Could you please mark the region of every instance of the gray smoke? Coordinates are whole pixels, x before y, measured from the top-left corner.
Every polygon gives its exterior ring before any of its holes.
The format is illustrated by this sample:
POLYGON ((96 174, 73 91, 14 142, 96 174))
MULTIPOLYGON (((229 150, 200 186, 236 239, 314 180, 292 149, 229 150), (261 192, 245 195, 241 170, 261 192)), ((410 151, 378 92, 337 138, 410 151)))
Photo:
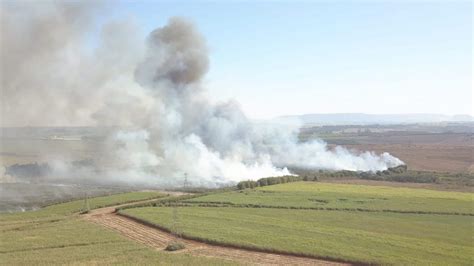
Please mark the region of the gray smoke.
POLYGON ((171 87, 176 90, 185 89, 188 85, 199 82, 208 69, 209 64, 207 47, 204 39, 190 23, 178 18, 171 18, 165 27, 157 29, 150 33, 147 40, 147 52, 144 59, 137 68, 136 73, 136 81, 140 84, 145 87, 153 88, 157 87, 157 83, 164 82, 169 82, 171 87))
POLYGON ((2 4, 2 125, 119 125, 122 129, 111 132, 103 144, 101 155, 93 158, 100 171, 85 168, 84 172, 72 171, 70 164, 56 161, 53 167, 62 176, 92 176, 96 179, 164 185, 174 185, 182 182, 182 174, 187 173, 193 184, 210 186, 240 180, 289 174, 288 166, 323 169, 377 171, 401 164, 400 160, 385 153, 380 156, 370 152, 357 154, 340 147, 331 150, 321 141, 298 143, 298 127, 263 125, 255 125, 244 115, 235 100, 216 104, 209 101, 201 82, 209 67, 208 50, 205 40, 192 23, 180 18, 171 18, 168 24, 151 32, 143 46, 133 24, 126 22, 113 22, 104 26, 99 47, 86 49, 84 35, 89 31, 97 8, 78 4, 44 4, 38 12, 31 3, 27 5, 2 4))
POLYGON ((92 2, 33 1, 2 1, 0 10, 1 44, 1 126, 49 126, 88 125, 95 123, 90 114, 110 96, 122 94, 126 89, 110 84, 119 81, 119 76, 133 70, 139 57, 136 53, 142 51, 136 27, 129 21, 117 21, 106 24, 98 36, 100 43, 98 47, 88 47, 88 35, 93 28, 98 14, 107 6, 103 4, 96 4, 92 2))

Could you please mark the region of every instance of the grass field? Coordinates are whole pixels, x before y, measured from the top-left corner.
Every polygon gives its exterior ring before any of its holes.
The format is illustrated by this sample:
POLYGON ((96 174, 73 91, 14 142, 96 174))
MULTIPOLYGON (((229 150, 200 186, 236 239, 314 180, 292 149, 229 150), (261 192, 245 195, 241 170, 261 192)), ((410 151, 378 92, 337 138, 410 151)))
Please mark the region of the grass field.
MULTIPOLYGON (((139 244, 101 226, 84 221, 78 217, 71 214, 81 210, 83 201, 75 201, 67 203, 52 205, 42 210, 22 213, 0 215, 0 265, 34 265, 71 264, 88 265, 92 264, 127 265, 133 264, 138 265, 188 265, 192 264, 203 265, 222 265, 229 264, 229 262, 220 260, 193 257, 189 255, 179 254, 170 254, 165 252, 153 250, 143 245, 139 244)), ((164 195, 156 192, 133 192, 89 199, 91 208, 97 208, 103 206, 123 203, 162 196, 164 195)))
MULTIPOLYGON (((322 183, 318 182, 297 182, 257 188, 253 190, 235 191, 204 195, 196 198, 183 197, 182 204, 189 205, 178 209, 179 230, 186 236, 214 243, 218 243, 267 251, 292 253, 342 261, 387 264, 471 265, 474 251, 472 240, 473 216, 460 214, 472 214, 472 193, 451 192, 409 188, 322 183), (423 211, 425 214, 384 212, 388 209, 403 211, 423 211), (310 209, 315 206, 325 206, 331 210, 310 209), (449 214, 426 214, 440 211, 449 214)), ((200 258, 184 254, 173 254, 148 248, 103 227, 83 220, 76 214, 83 208, 84 200, 79 200, 50 206, 38 211, 0 215, 0 263, 8 265, 31 264, 95 264, 222 265, 230 262, 214 259, 200 258)), ((169 207, 141 207, 120 210, 125 213, 170 229, 172 225, 173 210, 169 207)), ((158 192, 133 192, 89 199, 90 208, 94 208, 147 199, 164 197, 158 192)))
POLYGON ((472 202, 473 198, 472 193, 438 191, 425 189, 405 188, 398 187, 357 185, 311 182, 295 182, 291 183, 261 187, 254 190, 235 191, 217 194, 213 194, 188 200, 187 202, 217 202, 236 204, 252 204, 268 206, 344 209, 381 210, 424 212, 438 212, 455 213, 474 214, 472 202))
MULTIPOLYGON (((73 213, 80 212, 84 207, 84 200, 77 200, 73 201, 51 205, 41 209, 34 211, 0 214, 0 222, 4 221, 21 219, 19 220, 30 219, 48 218, 55 217, 62 217, 73 213)), ((106 196, 90 198, 88 200, 90 208, 93 209, 123 203, 163 197, 166 195, 158 192, 130 192, 128 193, 123 193, 106 196)))
POLYGON ((229 263, 225 261, 193 257, 189 255, 171 254, 165 252, 152 250, 146 246, 139 244, 101 226, 74 218, 69 218, 59 221, 50 220, 39 223, 29 223, 16 226, 0 226, 0 265, 36 265, 69 264, 89 265, 93 264, 122 265, 188 265, 192 264, 203 265, 224 265, 229 263))
MULTIPOLYGON (((379 210, 390 208, 396 210, 463 212, 472 213, 472 193, 446 192, 421 189, 299 182, 264 187, 240 192, 228 192, 208 195, 187 200, 188 204, 194 202, 191 206, 182 207, 178 209, 180 228, 184 235, 207 241, 265 250, 288 252, 338 260, 386 264, 410 264, 471 265, 474 251, 472 240, 473 216, 405 213, 350 211, 354 206, 379 210), (330 210, 265 208, 264 205, 302 207, 322 204, 332 206, 330 210), (205 203, 215 203, 215 207, 204 207, 205 203), (220 205, 216 202, 231 202, 238 205, 226 204, 220 205)), ((172 207, 145 207, 121 210, 125 213, 167 228, 171 227, 172 207)))

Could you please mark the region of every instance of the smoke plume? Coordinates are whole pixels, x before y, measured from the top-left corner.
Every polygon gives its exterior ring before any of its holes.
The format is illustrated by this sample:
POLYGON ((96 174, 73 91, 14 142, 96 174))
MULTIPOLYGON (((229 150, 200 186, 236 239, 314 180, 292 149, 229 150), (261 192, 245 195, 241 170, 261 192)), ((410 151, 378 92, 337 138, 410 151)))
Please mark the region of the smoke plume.
POLYGON ((106 24, 102 29, 97 47, 91 47, 87 36, 94 24, 95 13, 102 7, 76 3, 50 3, 24 4, 2 3, 1 22, 2 126, 76 125, 118 126, 122 129, 111 130, 101 145, 102 153, 92 158, 95 166, 78 168, 64 162, 51 163, 58 176, 80 178, 88 176, 101 182, 118 181, 172 186, 182 182, 182 175, 186 172, 192 184, 210 186, 248 179, 291 174, 286 167, 299 167, 317 169, 376 171, 399 165, 401 161, 386 153, 379 155, 369 152, 357 154, 341 147, 330 149, 320 140, 302 143, 298 141, 298 127, 253 124, 244 114, 235 101, 215 103, 209 101, 202 81, 209 67, 208 49, 205 39, 191 22, 181 18, 171 18, 166 25, 151 32, 143 43, 134 24, 128 21, 116 21, 106 24))

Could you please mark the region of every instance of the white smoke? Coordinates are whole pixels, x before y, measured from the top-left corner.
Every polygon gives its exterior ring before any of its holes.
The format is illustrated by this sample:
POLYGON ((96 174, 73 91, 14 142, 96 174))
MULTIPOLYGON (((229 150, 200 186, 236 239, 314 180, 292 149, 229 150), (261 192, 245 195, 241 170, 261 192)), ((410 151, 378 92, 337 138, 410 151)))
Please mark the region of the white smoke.
POLYGON ((16 182, 16 179, 13 177, 7 174, 6 173, 6 167, 2 165, 0 165, 0 184, 5 183, 12 183, 16 182))
MULTIPOLYGON (((37 19, 31 19, 31 25, 23 25, 25 32, 41 31, 45 34, 58 33, 65 39, 36 44, 39 55, 32 51, 24 55, 16 53, 12 55, 2 52, 2 62, 22 59, 15 66, 21 74, 8 76, 16 71, 5 72, 5 64, 2 68, 2 102, 8 105, 1 111, 7 124, 21 123, 38 124, 54 121, 74 121, 78 124, 93 122, 100 126, 118 125, 123 127, 117 132, 112 132, 103 145, 102 158, 94 158, 101 168, 99 179, 165 185, 181 184, 184 173, 188 174, 191 184, 208 186, 249 179, 290 174, 286 167, 298 167, 321 169, 373 171, 382 170, 401 164, 400 160, 386 153, 379 155, 369 152, 357 154, 341 147, 331 150, 320 140, 304 143, 298 142, 298 128, 278 126, 255 125, 245 116, 235 101, 213 104, 209 100, 201 82, 209 67, 208 50, 205 40, 192 23, 180 18, 173 18, 163 27, 156 29, 148 35, 144 49, 136 42, 129 24, 107 24, 103 43, 96 51, 98 57, 86 63, 76 64, 62 57, 64 51, 71 53, 71 45, 78 46, 80 28, 70 21, 78 13, 76 20, 88 18, 83 12, 85 8, 63 3, 49 11, 45 15, 55 14, 62 24, 59 28, 39 28, 37 19), (60 66, 68 71, 55 72, 56 78, 40 75, 60 66), (24 97, 30 106, 12 104, 8 99, 18 99, 24 97), (47 93, 53 97, 43 98, 39 107, 37 102, 39 94, 47 93), (37 58, 38 62, 30 62, 26 56, 37 58), (36 108, 55 112, 34 112, 36 108), (88 69, 95 73, 81 76, 88 69), (45 55, 55 55, 56 61, 45 55), (24 70, 21 62, 30 66, 24 70)), ((16 44, 26 46, 23 36, 15 34, 15 22, 18 18, 9 13, 2 28, 2 47, 12 47, 16 44)), ((85 56, 78 51, 69 57, 85 56)), ((64 174, 67 169, 59 167, 64 174)))
MULTIPOLYGON (((141 131, 127 133, 141 138, 122 138, 127 156, 120 161, 122 165, 131 162, 136 166, 134 162, 139 161, 139 166, 133 173, 140 173, 139 169, 146 169, 164 179, 185 173, 192 177, 194 183, 205 185, 270 176, 277 176, 290 174, 285 166, 312 168, 357 170, 368 171, 384 170, 402 163, 397 159, 387 154, 379 155, 368 152, 357 155, 341 147, 330 150, 323 141, 314 141, 307 143, 298 143, 297 128, 271 127, 260 127, 252 124, 241 111, 238 105, 232 101, 215 105, 209 102, 206 97, 206 92, 201 85, 201 81, 208 68, 207 48, 204 39, 191 23, 179 18, 172 18, 167 25, 154 31, 148 36, 145 57, 138 65, 135 74, 136 81, 143 87, 132 88, 146 91, 152 100, 144 123, 127 122, 141 131)), ((120 155, 124 154, 124 147, 111 154, 120 155)))

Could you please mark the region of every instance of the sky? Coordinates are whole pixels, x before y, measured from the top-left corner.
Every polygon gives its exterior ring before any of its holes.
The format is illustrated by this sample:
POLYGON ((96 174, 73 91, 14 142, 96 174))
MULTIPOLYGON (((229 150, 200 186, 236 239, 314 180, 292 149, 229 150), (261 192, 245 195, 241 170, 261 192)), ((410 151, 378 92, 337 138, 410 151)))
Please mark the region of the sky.
POLYGON ((369 113, 373 114, 406 113, 474 114, 473 100, 472 55, 472 3, 468 1, 417 1, 314 1, 308 2, 234 1, 205 2, 201 1, 120 1, 110 7, 110 12, 104 15, 104 20, 125 17, 133 19, 142 29, 144 35, 157 27, 164 26, 171 16, 186 17, 195 23, 207 40, 210 50, 210 69, 205 84, 213 101, 237 100, 248 117, 262 119, 286 115, 310 113, 369 113))

